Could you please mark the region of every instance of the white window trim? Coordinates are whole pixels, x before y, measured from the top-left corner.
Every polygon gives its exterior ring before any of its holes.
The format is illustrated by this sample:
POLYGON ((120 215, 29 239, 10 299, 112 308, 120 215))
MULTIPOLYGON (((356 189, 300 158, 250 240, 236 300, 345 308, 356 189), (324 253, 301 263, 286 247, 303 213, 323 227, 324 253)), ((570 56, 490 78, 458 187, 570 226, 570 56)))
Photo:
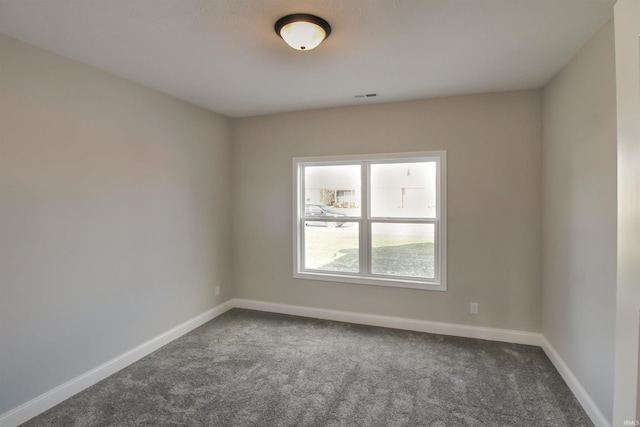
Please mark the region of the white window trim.
MULTIPOLYGON (((293 278, 383 286, 442 291, 447 291, 447 244, 446 207, 447 200, 446 179, 446 151, 427 151, 423 152, 395 153, 384 154, 310 157, 303 157, 293 158, 293 252, 294 264, 293 278), (391 277, 363 275, 357 275, 302 269, 303 238, 301 215, 304 210, 304 201, 301 195, 300 185, 303 181, 301 166, 324 165, 328 163, 335 164, 352 164, 356 162, 380 162, 384 161, 393 162, 402 160, 413 161, 425 160, 436 161, 437 169, 436 178, 437 204, 437 218, 434 222, 436 226, 436 243, 435 248, 436 278, 429 280, 420 280, 413 278, 391 277)), ((370 226, 371 220, 368 216, 369 199, 370 195, 367 188, 366 196, 361 199, 361 219, 341 219, 341 221, 358 222, 361 226, 366 223, 370 226)), ((369 247, 370 231, 364 232, 360 229, 360 244, 369 247)), ((383 218, 388 222, 412 222, 412 218, 383 218)), ((369 172, 369 167, 362 167, 363 180, 363 188, 368 182, 368 177, 363 176, 369 172)), ((370 260, 360 258, 362 272, 370 264, 370 260)), ((419 218, 420 223, 430 222, 419 218)), ((371 257, 371 251, 367 250, 368 256, 371 257)))

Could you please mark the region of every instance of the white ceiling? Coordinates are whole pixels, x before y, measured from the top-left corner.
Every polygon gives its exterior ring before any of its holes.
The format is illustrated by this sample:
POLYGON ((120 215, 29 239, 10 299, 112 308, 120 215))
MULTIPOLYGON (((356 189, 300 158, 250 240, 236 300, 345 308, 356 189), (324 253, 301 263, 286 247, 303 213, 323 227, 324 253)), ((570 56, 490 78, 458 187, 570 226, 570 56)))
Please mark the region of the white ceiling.
POLYGON ((230 117, 239 117, 314 108, 543 87, 568 61, 612 16, 614 0, 231 0, 0 0, 0 32, 4 34, 147 86, 230 117), (277 19, 289 13, 313 13, 326 19, 332 26, 331 36, 315 50, 304 52, 292 50, 274 33, 273 26, 277 19), (378 97, 361 99, 353 96, 376 92, 378 97))

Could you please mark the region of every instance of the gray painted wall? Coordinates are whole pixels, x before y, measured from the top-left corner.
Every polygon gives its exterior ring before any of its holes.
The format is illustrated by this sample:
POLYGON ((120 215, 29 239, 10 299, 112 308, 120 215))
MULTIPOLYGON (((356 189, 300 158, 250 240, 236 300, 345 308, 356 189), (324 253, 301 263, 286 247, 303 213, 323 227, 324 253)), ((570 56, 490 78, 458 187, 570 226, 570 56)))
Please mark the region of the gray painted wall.
POLYGON ((229 120, 159 93, 0 35, 0 218, 0 414, 7 411, 71 379, 217 305, 230 297, 229 240, 229 120), (214 286, 222 286, 221 296, 214 297, 214 286))
POLYGON ((234 291, 237 297, 281 303, 436 321, 538 332, 540 328, 541 274, 541 91, 533 90, 506 93, 488 94, 388 104, 327 109, 240 119, 232 121, 233 260, 234 291), (448 150, 448 292, 441 292, 293 279, 292 158, 305 156, 419 151, 448 150), (471 301, 480 303, 479 315, 468 314, 471 301))
POLYGON ((543 99, 544 122, 543 143, 543 230, 543 280, 542 331, 606 417, 611 421, 613 414, 613 401, 616 271, 616 117, 614 35, 613 21, 610 21, 570 62, 545 88, 543 99))

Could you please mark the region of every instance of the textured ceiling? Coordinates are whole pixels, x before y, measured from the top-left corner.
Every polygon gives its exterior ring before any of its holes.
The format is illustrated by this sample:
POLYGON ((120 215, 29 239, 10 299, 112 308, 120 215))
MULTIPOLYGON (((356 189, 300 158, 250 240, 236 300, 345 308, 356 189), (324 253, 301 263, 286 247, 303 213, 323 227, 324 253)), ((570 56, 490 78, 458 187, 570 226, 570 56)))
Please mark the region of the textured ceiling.
POLYGON ((312 108, 394 101, 451 95, 542 87, 612 16, 614 0, 221 0, 0 0, 0 32, 7 35, 231 117, 239 117, 312 108), (300 12, 317 14, 330 22, 333 30, 330 37, 314 51, 302 52, 291 49, 274 33, 273 24, 283 15, 300 12), (364 93, 378 93, 376 98, 354 98, 364 93))

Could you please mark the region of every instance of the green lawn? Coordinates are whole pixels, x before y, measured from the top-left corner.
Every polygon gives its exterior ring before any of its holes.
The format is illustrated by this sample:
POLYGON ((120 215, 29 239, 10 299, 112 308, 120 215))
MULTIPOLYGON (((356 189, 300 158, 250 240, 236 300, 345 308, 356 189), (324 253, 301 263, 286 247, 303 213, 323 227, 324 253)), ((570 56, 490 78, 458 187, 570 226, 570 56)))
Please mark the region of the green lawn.
POLYGON ((305 249, 306 259, 306 267, 313 269, 328 270, 344 272, 358 272, 358 246, 359 236, 357 227, 341 228, 334 228, 308 226, 306 229, 306 245, 305 249))
MULTIPOLYGON (((372 253, 372 273, 376 274, 409 276, 427 278, 434 278, 434 241, 425 241, 425 236, 376 234, 373 241, 374 245, 372 253)), ((306 244, 306 264, 307 268, 330 271, 347 272, 358 272, 359 265, 358 236, 358 230, 354 226, 349 229, 332 229, 320 227, 307 227, 306 244)))

